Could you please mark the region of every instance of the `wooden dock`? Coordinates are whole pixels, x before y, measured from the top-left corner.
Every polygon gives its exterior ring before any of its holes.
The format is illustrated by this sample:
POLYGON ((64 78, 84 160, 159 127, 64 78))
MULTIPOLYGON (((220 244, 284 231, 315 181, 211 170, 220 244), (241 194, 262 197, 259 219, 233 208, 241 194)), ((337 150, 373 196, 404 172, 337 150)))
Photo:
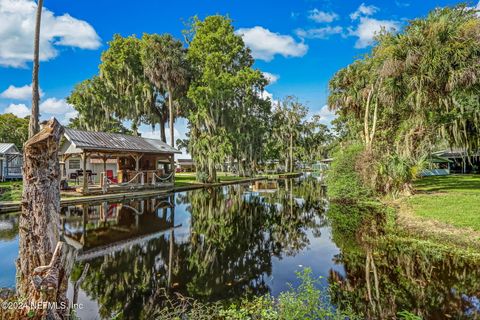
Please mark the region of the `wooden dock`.
MULTIPOLYGON (((60 200, 61 206, 65 206, 85 203, 107 201, 141 198, 144 197, 163 195, 171 193, 203 188, 209 188, 227 185, 247 183, 267 179, 264 177, 258 177, 254 178, 250 178, 239 180, 226 181, 222 182, 208 184, 194 183, 182 186, 173 187, 173 186, 161 189, 127 190, 121 190, 117 193, 97 194, 82 196, 81 195, 70 197, 64 197, 60 200)), ((12 202, 4 202, 0 203, 0 214, 12 212, 17 212, 21 211, 21 201, 16 201, 12 202)))

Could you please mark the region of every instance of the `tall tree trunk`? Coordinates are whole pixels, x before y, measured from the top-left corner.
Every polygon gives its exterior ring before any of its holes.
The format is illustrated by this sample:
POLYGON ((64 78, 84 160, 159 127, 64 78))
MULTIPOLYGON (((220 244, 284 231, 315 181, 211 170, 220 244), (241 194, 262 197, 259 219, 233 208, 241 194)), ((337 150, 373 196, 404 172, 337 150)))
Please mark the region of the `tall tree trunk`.
POLYGON ((292 172, 293 172, 293 134, 291 134, 290 137, 290 164, 289 162, 290 166, 289 171, 292 172))
MULTIPOLYGON (((42 130, 27 141, 24 146, 24 153, 23 176, 24 186, 22 198, 22 210, 19 223, 19 258, 17 262, 17 294, 30 303, 43 302, 56 302, 60 305, 68 302, 66 295, 68 280, 74 259, 74 249, 65 243, 60 241, 60 220, 59 216, 60 208, 60 179, 61 175, 58 157, 59 142, 63 134, 63 128, 56 119, 51 119, 42 130)), ((52 317, 52 319, 66 319, 69 313, 68 306, 63 309, 35 310, 35 317, 39 319, 45 316, 52 317)))
POLYGON ((32 73, 32 112, 30 117, 29 126, 29 138, 35 135, 39 130, 39 87, 38 83, 39 63, 39 47, 41 20, 41 14, 43 6, 43 0, 38 0, 36 15, 36 20, 34 42, 33 72, 32 73))
POLYGON ((209 183, 213 183, 217 182, 217 175, 214 161, 210 160, 208 160, 208 176, 209 176, 208 180, 209 183))
POLYGON ((169 83, 167 86, 168 95, 169 107, 169 119, 170 139, 170 143, 171 147, 174 147, 174 120, 173 103, 171 86, 169 83))
POLYGON ((138 129, 140 125, 140 120, 138 119, 134 119, 132 122, 131 127, 132 132, 133 130, 133 135, 137 136, 141 136, 140 135, 138 131, 138 129))
POLYGON ((372 146, 374 137, 376 132, 377 116, 378 118, 377 112, 378 114, 378 101, 376 101, 375 104, 374 108, 373 121, 372 128, 370 134, 370 140, 369 138, 370 147, 372 146))
POLYGON ((165 122, 162 120, 160 120, 160 131, 161 141, 166 143, 166 139, 165 126, 165 122))
POLYGON ((371 97, 373 93, 373 85, 371 89, 372 90, 369 90, 366 103, 366 106, 364 118, 364 134, 365 144, 368 149, 370 149, 370 145, 369 122, 369 117, 370 109, 371 97))
POLYGON ((153 112, 157 115, 158 115, 159 121, 160 131, 160 135, 161 141, 166 143, 165 126, 166 117, 165 112, 165 108, 163 104, 162 104, 161 108, 157 107, 157 97, 158 97, 157 93, 154 93, 152 99, 152 104, 151 108, 153 112))

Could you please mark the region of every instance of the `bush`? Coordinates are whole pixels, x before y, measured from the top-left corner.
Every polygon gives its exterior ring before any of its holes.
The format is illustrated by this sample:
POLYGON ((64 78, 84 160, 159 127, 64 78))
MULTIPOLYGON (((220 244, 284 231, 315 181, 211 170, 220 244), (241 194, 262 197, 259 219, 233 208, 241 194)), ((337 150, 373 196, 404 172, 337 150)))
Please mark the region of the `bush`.
POLYGON ((363 154, 363 146, 358 144, 351 144, 340 148, 333 154, 333 161, 327 175, 327 191, 330 199, 345 201, 355 201, 365 199, 374 193, 364 185, 357 171, 357 163, 361 158, 363 154))
POLYGON ((377 185, 376 190, 383 194, 390 194, 395 197, 395 196, 403 194, 411 194, 412 182, 420 173, 424 169, 426 164, 425 159, 422 158, 418 160, 410 159, 394 154, 381 158, 381 164, 378 169, 378 176, 376 184, 377 185))
POLYGON ((225 306, 219 303, 205 304, 192 299, 183 299, 188 304, 175 302, 167 299, 170 303, 160 312, 154 316, 158 319, 217 319, 240 320, 287 320, 316 319, 342 320, 347 319, 352 320, 361 318, 348 311, 342 311, 330 305, 330 296, 326 290, 319 289, 319 279, 316 279, 311 276, 311 269, 307 268, 296 274, 301 281, 300 287, 296 288, 291 287, 288 291, 284 292, 276 299, 268 295, 256 297, 252 299, 244 299, 239 302, 225 306))
POLYGON ((205 172, 198 170, 197 170, 196 174, 196 178, 198 182, 205 183, 209 182, 208 181, 208 174, 205 172))

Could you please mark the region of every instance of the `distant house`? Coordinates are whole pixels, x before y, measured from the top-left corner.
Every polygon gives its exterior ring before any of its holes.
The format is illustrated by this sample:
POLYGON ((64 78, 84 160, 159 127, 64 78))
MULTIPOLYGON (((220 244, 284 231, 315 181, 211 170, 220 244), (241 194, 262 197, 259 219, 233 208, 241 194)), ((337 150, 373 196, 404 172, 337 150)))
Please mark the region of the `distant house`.
POLYGON ((15 179, 22 179, 22 155, 17 147, 12 143, 0 143, 0 181, 10 180, 15 179))
POLYGON ((312 165, 312 169, 315 171, 323 171, 328 169, 333 160, 333 158, 326 158, 316 162, 316 163, 312 165))
POLYGON ((440 176, 449 175, 450 173, 450 167, 453 162, 452 160, 439 156, 436 154, 431 154, 427 161, 428 163, 428 167, 422 170, 420 174, 420 176, 440 176))
POLYGON ((464 150, 460 149, 448 149, 433 153, 432 157, 437 160, 438 166, 441 168, 448 169, 450 173, 480 173, 480 151, 476 152, 468 152, 464 150), (443 159, 443 161, 439 161, 438 159, 443 159))
POLYGON ((191 159, 177 159, 176 161, 176 165, 177 171, 186 172, 194 172, 196 171, 196 167, 194 161, 191 159))

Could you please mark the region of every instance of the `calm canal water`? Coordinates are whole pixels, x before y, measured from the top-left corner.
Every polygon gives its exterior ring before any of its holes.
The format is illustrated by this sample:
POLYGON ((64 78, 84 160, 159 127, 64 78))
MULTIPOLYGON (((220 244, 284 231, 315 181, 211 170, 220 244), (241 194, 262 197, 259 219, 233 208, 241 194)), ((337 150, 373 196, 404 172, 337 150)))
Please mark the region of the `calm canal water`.
MULTIPOLYGON (((349 307, 368 318, 394 318, 400 311, 409 310, 428 319, 457 318, 478 318, 480 314, 480 264, 468 256, 460 256, 414 242, 390 239, 377 244, 364 244, 358 231, 365 223, 355 225, 354 217, 360 216, 366 209, 371 215, 372 209, 328 205, 323 189, 312 176, 294 180, 261 182, 182 192, 164 197, 132 199, 113 203, 108 202, 62 207, 62 231, 70 243, 81 249, 72 277, 78 277, 85 263, 90 263, 90 269, 79 293, 79 302, 85 306, 76 312, 81 319, 109 319, 120 313, 127 319, 141 319, 145 313, 158 307, 164 288, 205 301, 216 301, 269 293, 275 296, 288 288, 288 284, 299 285, 294 272, 310 267, 315 277, 322 277, 321 285, 331 290, 332 304, 344 308, 349 307)), ((18 215, 0 216, 0 287, 15 287, 15 261, 18 251, 18 215)), ((372 215, 371 221, 381 221, 378 215, 372 215)))

